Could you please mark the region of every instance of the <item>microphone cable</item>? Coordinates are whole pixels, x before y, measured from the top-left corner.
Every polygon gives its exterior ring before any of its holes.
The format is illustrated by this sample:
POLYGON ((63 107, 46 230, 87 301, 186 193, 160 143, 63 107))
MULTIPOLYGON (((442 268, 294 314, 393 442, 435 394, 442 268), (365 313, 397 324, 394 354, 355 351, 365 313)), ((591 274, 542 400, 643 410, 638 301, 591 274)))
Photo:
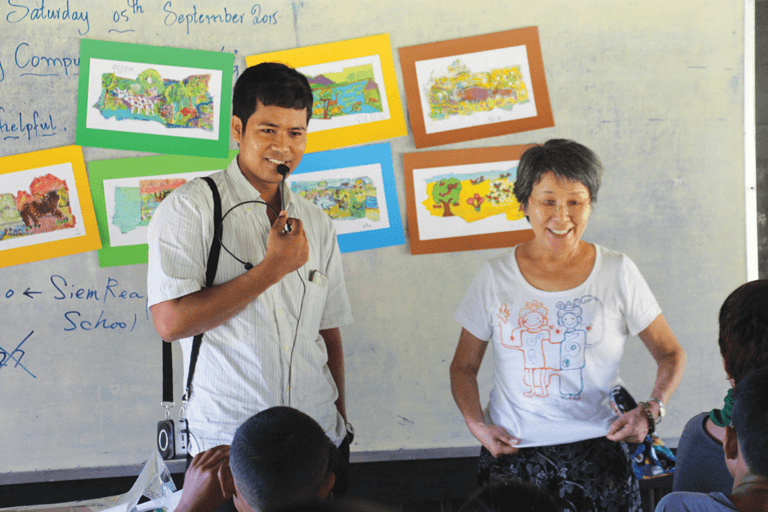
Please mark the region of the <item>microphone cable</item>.
MULTIPOLYGON (((294 355, 300 323, 303 311, 304 300, 306 295, 306 284, 300 274, 299 269, 295 270, 303 288, 302 298, 300 304, 300 308, 289 358, 288 383, 288 406, 291 407, 292 379, 292 363, 294 355)), ((278 218, 279 214, 272 206, 265 202, 260 200, 251 200, 238 203, 230 208, 222 217, 219 233, 219 242, 224 250, 244 267, 247 272, 253 268, 253 264, 242 260, 229 250, 223 242, 223 224, 226 217, 236 208, 243 205, 256 203, 263 204, 273 211, 278 218)), ((285 180, 285 173, 281 172, 280 167, 288 168, 282 164, 278 167, 278 171, 282 174, 285 180)), ((281 201, 284 199, 281 194, 281 201)))

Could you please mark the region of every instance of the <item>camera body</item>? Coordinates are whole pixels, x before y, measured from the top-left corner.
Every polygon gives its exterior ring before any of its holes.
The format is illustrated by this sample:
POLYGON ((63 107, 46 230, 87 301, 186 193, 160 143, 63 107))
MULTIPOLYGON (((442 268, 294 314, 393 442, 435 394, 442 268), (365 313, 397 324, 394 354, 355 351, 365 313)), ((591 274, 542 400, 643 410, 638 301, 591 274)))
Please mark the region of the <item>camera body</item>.
POLYGON ((157 429, 157 447, 160 454, 164 460, 185 458, 188 452, 189 442, 189 432, 187 420, 181 420, 168 419, 158 422, 157 429))

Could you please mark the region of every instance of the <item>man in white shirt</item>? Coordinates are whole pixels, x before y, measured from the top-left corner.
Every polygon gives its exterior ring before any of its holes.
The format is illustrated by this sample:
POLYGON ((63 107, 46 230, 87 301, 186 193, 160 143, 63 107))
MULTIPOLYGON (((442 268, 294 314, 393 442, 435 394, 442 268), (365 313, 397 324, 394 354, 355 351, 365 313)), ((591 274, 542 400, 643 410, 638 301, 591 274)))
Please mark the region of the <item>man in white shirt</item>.
POLYGON ((190 455, 230 442, 237 427, 252 415, 273 406, 288 406, 301 410, 319 423, 333 443, 349 457, 344 397, 344 366, 340 327, 352 321, 335 230, 330 218, 318 207, 280 186, 285 176, 297 167, 305 151, 308 123, 312 109, 312 92, 306 77, 282 64, 266 63, 246 69, 234 87, 231 132, 241 151, 227 169, 211 176, 220 193, 222 212, 222 246, 213 287, 205 288, 206 265, 214 233, 212 192, 203 180, 193 180, 172 192, 156 209, 149 227, 148 296, 155 327, 165 342, 180 340, 185 360, 185 382, 189 367, 193 336, 204 332, 187 406, 190 435, 190 455))
POLYGON ((731 494, 727 496, 721 492, 704 493, 686 492, 674 492, 667 495, 657 505, 656 512, 687 511, 714 511, 719 512, 734 511, 747 512, 768 510, 768 392, 768 367, 764 367, 751 373, 736 385, 731 425, 725 427, 724 448, 725 461, 729 472, 734 478, 734 486, 731 494))

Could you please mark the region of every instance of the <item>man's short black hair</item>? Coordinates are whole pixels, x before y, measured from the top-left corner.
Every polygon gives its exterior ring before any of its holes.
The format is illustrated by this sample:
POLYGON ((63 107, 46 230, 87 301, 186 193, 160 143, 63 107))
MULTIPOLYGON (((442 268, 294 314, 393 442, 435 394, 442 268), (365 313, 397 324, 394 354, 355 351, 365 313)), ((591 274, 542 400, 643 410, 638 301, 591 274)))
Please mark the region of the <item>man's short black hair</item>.
POLYGON ((478 489, 460 508, 458 512, 506 512, 512 510, 546 512, 559 512, 560 510, 554 498, 546 491, 529 482, 524 482, 517 480, 509 479, 489 483, 478 489))
POLYGON ((749 282, 740 286, 728 296, 721 307, 719 315, 719 344, 726 371, 737 385, 744 376, 756 369, 768 365, 768 280, 762 279, 749 282))
POLYGON ((731 424, 735 430, 742 456, 751 473, 768 478, 768 366, 752 371, 737 384, 734 393, 735 397, 731 424))
POLYGON ((312 114, 313 98, 311 87, 306 77, 294 69, 280 63, 268 62, 249 67, 239 76, 234 88, 232 114, 236 116, 241 120, 244 132, 248 120, 255 111, 259 102, 265 106, 275 106, 300 110, 306 108, 308 123, 312 114))
POLYGON ((274 407, 254 415, 237 429, 230 450, 230 468, 239 493, 252 509, 267 512, 314 498, 327 474, 330 442, 320 425, 309 416, 295 409, 287 407, 274 407))

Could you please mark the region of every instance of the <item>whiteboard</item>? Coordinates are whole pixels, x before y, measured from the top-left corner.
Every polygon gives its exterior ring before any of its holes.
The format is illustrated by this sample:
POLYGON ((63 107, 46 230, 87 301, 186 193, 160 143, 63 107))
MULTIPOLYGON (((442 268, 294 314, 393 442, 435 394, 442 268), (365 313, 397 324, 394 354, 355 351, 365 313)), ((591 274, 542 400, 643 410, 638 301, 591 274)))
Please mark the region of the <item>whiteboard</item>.
MULTIPOLYGON (((583 239, 629 254, 644 274, 688 356, 688 369, 659 429, 661 437, 677 437, 690 416, 720 404, 727 388, 716 341, 718 308, 727 294, 745 279, 743 5, 713 0, 649 1, 631 4, 602 0, 511 0, 420 2, 337 1, 67 0, 37 0, 3 0, 0 4, 0 156, 74 144, 80 38, 88 38, 230 52, 235 53, 235 77, 244 69, 244 56, 383 33, 390 34, 401 93, 404 98, 397 47, 537 25, 556 127, 439 147, 445 149, 540 142, 555 137, 572 138, 594 149, 605 165, 604 183, 583 239), (229 22, 205 21, 230 14, 229 22)), ((164 415, 160 403, 160 341, 146 312, 146 265, 100 268, 95 252, 0 269, 0 346, 21 355, 24 368, 8 365, 0 368, 0 474, 139 465, 153 448, 156 423, 164 415)), ((451 317, 480 263, 504 250, 411 256, 406 245, 344 254, 343 261, 355 322, 343 329, 348 415, 357 430, 354 453, 462 448, 479 445, 468 431, 450 395, 448 369, 461 328, 451 317)), ((656 366, 639 339, 630 338, 621 371, 629 390, 640 399, 650 395, 656 366)), ((391 140, 401 216, 405 219, 402 153, 415 151, 411 135, 391 140)), ((84 148, 86 161, 145 155, 137 152, 84 148)), ((481 396, 487 401, 493 364, 489 353, 480 372, 481 396)))

